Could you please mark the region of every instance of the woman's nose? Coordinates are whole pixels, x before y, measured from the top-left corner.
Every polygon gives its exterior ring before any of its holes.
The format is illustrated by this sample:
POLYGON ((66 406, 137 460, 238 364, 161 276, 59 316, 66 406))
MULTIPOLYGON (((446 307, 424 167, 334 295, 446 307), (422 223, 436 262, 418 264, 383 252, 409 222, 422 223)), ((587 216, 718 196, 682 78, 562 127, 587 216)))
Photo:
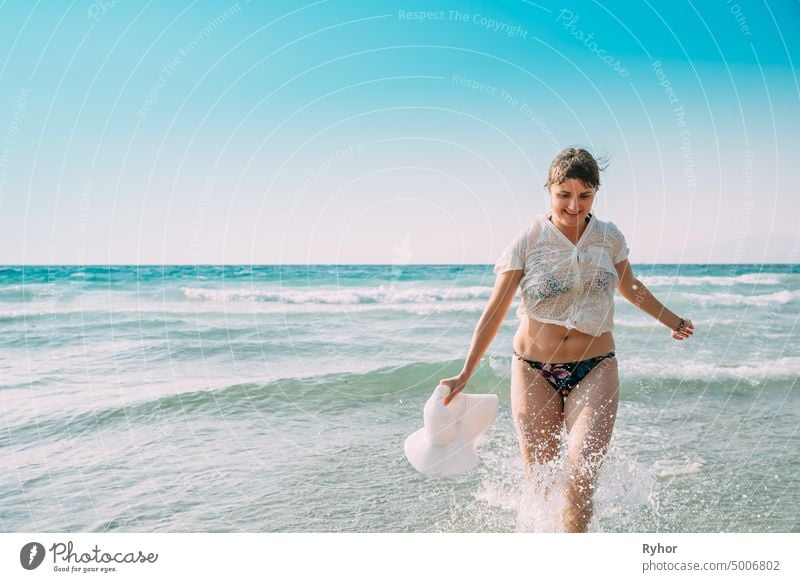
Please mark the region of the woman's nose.
POLYGON ((574 197, 570 199, 569 205, 569 209, 575 211, 579 210, 578 209, 578 202, 577 198, 574 197))

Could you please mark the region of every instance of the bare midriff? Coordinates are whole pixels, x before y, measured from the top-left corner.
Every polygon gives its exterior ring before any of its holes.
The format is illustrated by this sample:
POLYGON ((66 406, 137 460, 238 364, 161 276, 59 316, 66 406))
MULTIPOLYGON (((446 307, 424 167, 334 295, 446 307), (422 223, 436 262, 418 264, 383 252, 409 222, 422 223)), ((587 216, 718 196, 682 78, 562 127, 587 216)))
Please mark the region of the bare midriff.
POLYGON ((575 362, 606 354, 616 349, 612 333, 608 332, 595 336, 554 324, 544 323, 525 317, 521 322, 513 341, 515 351, 524 358, 543 362, 558 363, 575 362))

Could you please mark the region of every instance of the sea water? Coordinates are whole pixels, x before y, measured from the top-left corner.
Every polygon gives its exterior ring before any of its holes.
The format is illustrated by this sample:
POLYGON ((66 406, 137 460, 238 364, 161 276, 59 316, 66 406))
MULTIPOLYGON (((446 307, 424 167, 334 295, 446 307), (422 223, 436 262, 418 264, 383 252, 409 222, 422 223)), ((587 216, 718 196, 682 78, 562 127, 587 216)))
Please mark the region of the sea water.
MULTIPOLYGON (((0 527, 3 531, 242 532, 466 532, 558 531, 560 470, 553 473, 553 493, 546 499, 525 481, 510 411, 509 388, 512 339, 517 324, 513 308, 466 390, 500 396, 500 415, 481 443, 479 468, 455 479, 430 479, 416 472, 403 457, 404 438, 422 426, 422 407, 439 379, 457 374, 494 281, 491 266, 8 266, 0 268, 0 527)), ((696 323, 695 336, 683 342, 672 341, 668 330, 617 296, 615 336, 621 383, 620 408, 610 449, 598 478, 591 532, 800 532, 800 349, 800 267, 796 265, 636 265, 635 272, 665 305, 696 323)))

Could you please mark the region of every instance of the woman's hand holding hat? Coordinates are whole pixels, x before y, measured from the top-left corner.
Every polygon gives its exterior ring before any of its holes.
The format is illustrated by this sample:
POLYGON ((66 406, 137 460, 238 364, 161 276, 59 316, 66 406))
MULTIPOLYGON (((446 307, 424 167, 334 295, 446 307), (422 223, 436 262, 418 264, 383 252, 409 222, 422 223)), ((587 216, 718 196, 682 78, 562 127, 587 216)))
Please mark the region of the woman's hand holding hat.
POLYGON ((465 388, 469 378, 463 371, 462 373, 454 377, 440 380, 439 384, 446 386, 450 389, 450 393, 443 400, 445 406, 449 404, 451 400, 465 388))

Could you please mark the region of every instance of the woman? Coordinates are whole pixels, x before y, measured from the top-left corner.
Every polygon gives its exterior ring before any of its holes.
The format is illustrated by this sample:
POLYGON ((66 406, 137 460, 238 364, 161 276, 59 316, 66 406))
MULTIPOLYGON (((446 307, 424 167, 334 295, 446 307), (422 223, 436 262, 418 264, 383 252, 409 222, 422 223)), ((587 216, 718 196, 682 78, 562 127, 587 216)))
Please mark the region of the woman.
POLYGON ((551 208, 513 241, 495 265, 496 281, 491 298, 476 327, 466 361, 460 375, 440 381, 451 389, 445 404, 463 390, 502 323, 519 286, 523 300, 519 310, 521 322, 514 339, 511 388, 512 410, 526 474, 536 485, 536 477, 543 465, 558 460, 562 424, 566 424, 568 472, 562 521, 567 532, 585 532, 592 515, 591 499, 594 483, 611 438, 618 404, 619 382, 613 335, 614 289, 633 304, 669 328, 675 340, 684 340, 693 334, 693 322, 666 309, 633 274, 624 237, 613 223, 598 220, 591 211, 600 180, 598 164, 590 153, 582 149, 567 148, 552 161, 545 187, 550 191, 551 208))

